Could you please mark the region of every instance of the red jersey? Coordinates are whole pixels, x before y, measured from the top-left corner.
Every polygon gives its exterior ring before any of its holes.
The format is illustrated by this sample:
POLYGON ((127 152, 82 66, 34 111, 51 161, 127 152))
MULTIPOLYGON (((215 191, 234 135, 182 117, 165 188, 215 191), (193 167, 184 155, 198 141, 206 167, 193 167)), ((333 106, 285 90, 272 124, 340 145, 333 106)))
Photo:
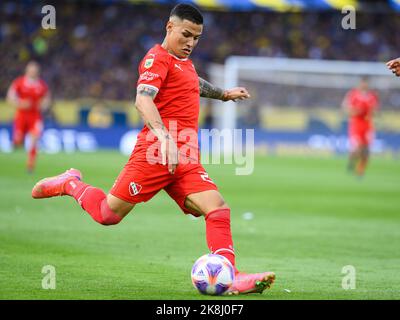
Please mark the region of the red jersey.
MULTIPOLYGON (((136 86, 146 86, 156 90, 157 92, 154 102, 159 112, 165 126, 169 129, 170 133, 177 144, 178 148, 185 144, 190 140, 192 148, 198 150, 198 122, 200 99, 199 79, 193 63, 190 59, 181 59, 171 54, 160 45, 158 44, 151 48, 140 63, 139 68, 139 78, 136 86)), ((149 146, 154 144, 155 139, 146 139, 146 136, 154 137, 149 131, 148 127, 145 125, 139 134, 135 148, 132 155, 137 159, 144 160, 149 146)))
POLYGON ((347 99, 350 110, 357 113, 351 116, 350 117, 350 126, 372 126, 372 117, 374 112, 377 108, 379 103, 377 95, 372 91, 364 92, 358 89, 352 89, 347 95, 347 99))
POLYGON ((20 99, 27 100, 30 102, 30 106, 26 109, 22 108, 17 108, 17 115, 26 116, 34 116, 36 117, 41 115, 40 108, 40 102, 45 96, 48 92, 48 87, 45 82, 41 79, 35 80, 36 81, 31 80, 25 76, 21 76, 14 80, 11 86, 12 88, 20 99))

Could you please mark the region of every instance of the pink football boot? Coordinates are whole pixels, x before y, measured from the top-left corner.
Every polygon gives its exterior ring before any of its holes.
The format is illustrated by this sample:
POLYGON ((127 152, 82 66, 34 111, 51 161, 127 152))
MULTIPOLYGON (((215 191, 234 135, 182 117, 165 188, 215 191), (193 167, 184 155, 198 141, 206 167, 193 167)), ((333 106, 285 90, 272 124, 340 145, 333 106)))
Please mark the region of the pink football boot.
POLYGON ((226 293, 229 295, 233 295, 253 293, 262 293, 265 289, 270 288, 275 280, 275 275, 273 272, 269 272, 249 274, 239 272, 235 276, 233 283, 226 293))
POLYGON ((82 180, 82 175, 80 171, 72 168, 59 175, 51 177, 45 178, 36 183, 32 190, 32 197, 36 199, 53 197, 56 196, 62 196, 66 194, 64 186, 68 181, 75 180, 82 180))

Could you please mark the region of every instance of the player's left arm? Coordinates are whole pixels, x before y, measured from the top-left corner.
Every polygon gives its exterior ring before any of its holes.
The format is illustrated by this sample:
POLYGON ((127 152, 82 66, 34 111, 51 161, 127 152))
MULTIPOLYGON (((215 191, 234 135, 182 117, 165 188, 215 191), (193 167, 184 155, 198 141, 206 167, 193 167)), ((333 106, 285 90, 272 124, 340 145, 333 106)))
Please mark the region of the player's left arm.
POLYGON ((16 91, 14 87, 14 84, 12 84, 9 88, 7 92, 6 101, 14 107, 17 107, 19 102, 18 96, 16 91))
POLYGON ((379 94, 377 92, 373 92, 374 100, 375 100, 373 104, 372 113, 372 115, 374 115, 379 111, 380 107, 380 101, 379 94))
POLYGON ((358 109, 353 106, 351 100, 352 102, 352 98, 353 92, 351 91, 349 91, 345 96, 342 101, 341 106, 342 111, 347 115, 350 116, 356 116, 360 114, 361 112, 362 111, 358 109))
POLYGON ((49 110, 51 106, 51 93, 52 92, 48 91, 47 92, 44 97, 43 97, 41 101, 40 106, 42 112, 45 112, 49 110))
POLYGON ((348 113, 349 107, 349 103, 348 92, 343 99, 341 104, 341 108, 343 112, 348 113))
POLYGON ((199 77, 200 96, 202 97, 220 100, 225 101, 233 100, 234 101, 239 100, 243 100, 251 97, 246 88, 241 87, 237 87, 230 89, 224 90, 218 87, 199 77))

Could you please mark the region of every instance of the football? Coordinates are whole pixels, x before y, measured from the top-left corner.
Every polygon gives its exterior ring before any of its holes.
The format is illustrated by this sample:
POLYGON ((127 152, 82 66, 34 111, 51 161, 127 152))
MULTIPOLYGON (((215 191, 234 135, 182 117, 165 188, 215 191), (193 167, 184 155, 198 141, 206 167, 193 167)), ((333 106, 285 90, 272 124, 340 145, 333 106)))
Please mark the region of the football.
POLYGON ((234 279, 234 269, 229 260, 222 256, 217 254, 206 254, 197 259, 192 268, 191 273, 191 277, 193 285, 200 293, 210 295, 221 295, 227 291, 232 284, 234 279))

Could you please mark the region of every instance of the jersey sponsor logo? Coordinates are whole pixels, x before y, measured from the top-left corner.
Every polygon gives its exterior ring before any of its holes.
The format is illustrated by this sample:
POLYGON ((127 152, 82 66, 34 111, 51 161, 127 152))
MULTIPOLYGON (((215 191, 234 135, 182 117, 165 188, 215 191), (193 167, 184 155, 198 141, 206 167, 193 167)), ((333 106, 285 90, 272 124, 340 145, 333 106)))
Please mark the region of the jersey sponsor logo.
POLYGON ((151 81, 158 78, 159 76, 160 78, 159 74, 150 72, 151 71, 146 71, 140 75, 139 81, 143 81, 141 80, 147 81, 151 81))
POLYGON ((142 189, 142 186, 134 182, 131 182, 129 185, 129 192, 131 196, 135 196, 135 195, 139 194, 142 189))
POLYGON ((150 58, 149 58, 145 60, 144 66, 147 70, 149 68, 153 65, 154 59, 154 57, 150 58))

